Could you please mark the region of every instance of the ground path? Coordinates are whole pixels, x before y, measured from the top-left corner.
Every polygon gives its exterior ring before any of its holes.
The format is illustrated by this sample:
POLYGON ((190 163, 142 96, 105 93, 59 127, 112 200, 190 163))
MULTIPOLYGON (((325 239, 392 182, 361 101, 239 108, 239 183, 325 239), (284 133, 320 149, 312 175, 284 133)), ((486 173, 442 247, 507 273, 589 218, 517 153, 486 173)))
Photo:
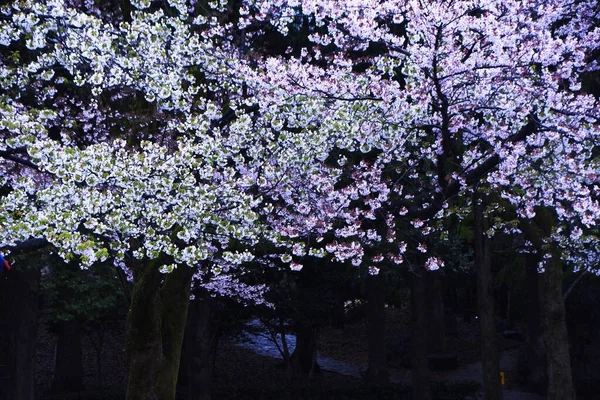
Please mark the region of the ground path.
MULTIPOLYGON (((252 328, 252 332, 245 332, 242 339, 236 345, 250 349, 260 355, 276 358, 282 358, 280 353, 277 347, 265 329, 261 329, 261 325, 259 321, 255 320, 247 324, 252 328)), ((364 367, 357 365, 317 355, 317 361, 320 367, 324 370, 344 375, 361 378, 364 367)), ((449 372, 443 375, 443 380, 476 381, 482 384, 482 363, 479 361, 449 372)), ((503 372, 516 369, 518 353, 517 349, 510 349, 502 352, 500 363, 500 368, 503 372)), ((504 400, 544 400, 544 397, 536 394, 522 392, 511 390, 503 390, 503 396, 504 400)), ((295 335, 286 335, 286 340, 291 352, 295 346, 295 335)), ((397 383, 408 383, 394 375, 394 370, 391 370, 391 381, 397 383)))

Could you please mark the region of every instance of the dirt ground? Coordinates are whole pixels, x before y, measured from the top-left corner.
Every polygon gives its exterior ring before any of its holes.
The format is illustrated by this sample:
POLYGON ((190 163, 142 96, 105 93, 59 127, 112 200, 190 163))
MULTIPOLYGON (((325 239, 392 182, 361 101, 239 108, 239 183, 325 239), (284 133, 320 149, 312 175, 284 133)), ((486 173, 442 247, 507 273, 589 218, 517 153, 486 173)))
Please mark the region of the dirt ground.
MULTIPOLYGON (((40 319, 36 366, 36 398, 44 400, 93 399, 103 400, 122 399, 125 392, 127 375, 124 333, 126 321, 114 322, 106 326, 103 350, 101 354, 102 380, 98 381, 96 354, 88 336, 82 338, 85 392, 68 396, 48 395, 51 385, 56 339, 53 333, 49 331, 46 316, 40 319)), ((289 397, 290 389, 287 385, 285 371, 280 360, 256 355, 253 351, 236 346, 233 340, 223 339, 217 353, 213 386, 216 399, 264 399, 289 397)), ((297 388, 296 393, 304 398, 324 399, 329 398, 351 399, 392 398, 409 398, 409 388, 402 385, 391 385, 387 387, 370 388, 359 378, 324 371, 307 385, 297 388)), ((319 334, 319 353, 327 357, 366 367, 367 359, 365 320, 358 320, 341 328, 323 328, 319 334)), ((479 348, 478 326, 476 322, 466 323, 459 321, 457 337, 448 337, 447 349, 458 355, 458 362, 461 367, 477 360, 479 348)), ((387 342, 395 346, 395 352, 410 352, 409 343, 405 340, 409 333, 409 314, 407 310, 397 309, 388 309, 387 342)), ((396 380, 410 381, 410 370, 397 368, 392 371, 396 380)), ((501 343, 503 347, 514 346, 514 341, 501 343)), ((441 375, 433 378, 443 379, 441 375)))

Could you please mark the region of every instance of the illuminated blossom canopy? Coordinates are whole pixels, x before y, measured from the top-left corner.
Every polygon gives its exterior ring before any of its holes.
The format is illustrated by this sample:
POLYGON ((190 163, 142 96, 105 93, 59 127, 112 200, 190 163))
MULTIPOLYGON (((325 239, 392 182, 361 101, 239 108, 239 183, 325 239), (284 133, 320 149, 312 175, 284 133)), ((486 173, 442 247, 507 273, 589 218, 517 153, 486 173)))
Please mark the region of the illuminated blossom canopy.
POLYGON ((331 257, 377 272, 382 261, 402 263, 405 251, 427 253, 426 268, 435 270, 444 264, 439 255, 429 253, 425 240, 430 233, 444 228, 442 223, 478 185, 499 193, 516 207, 521 218, 533 218, 537 206, 552 208, 570 236, 584 228, 588 242, 600 217, 598 105, 595 97, 581 89, 581 77, 596 70, 595 52, 600 32, 594 25, 595 2, 550 0, 421 2, 417 1, 272 1, 246 0, 232 13, 224 2, 209 2, 206 10, 194 1, 171 0, 161 8, 148 1, 132 1, 134 8, 127 17, 104 15, 91 7, 55 0, 19 2, 2 8, 0 43, 5 49, 0 72, 1 182, 6 189, 0 200, 0 247, 10 247, 36 237, 50 242, 65 257, 78 256, 84 268, 109 257, 125 264, 128 257, 166 260, 161 271, 169 272, 177 265, 197 266, 207 260, 234 266, 254 260, 257 244, 274 243, 272 257, 299 271, 307 257, 331 257), (277 40, 290 45, 287 51, 273 51, 268 47, 277 40), (409 231, 414 242, 407 243, 397 235, 409 231))

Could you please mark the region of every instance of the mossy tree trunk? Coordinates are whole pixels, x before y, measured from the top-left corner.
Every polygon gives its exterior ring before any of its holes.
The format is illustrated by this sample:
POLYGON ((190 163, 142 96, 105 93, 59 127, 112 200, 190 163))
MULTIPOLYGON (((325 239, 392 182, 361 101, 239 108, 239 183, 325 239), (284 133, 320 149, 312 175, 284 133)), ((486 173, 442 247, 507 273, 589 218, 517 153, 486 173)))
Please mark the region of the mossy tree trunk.
POLYGON ((127 350, 129 361, 129 368, 128 384, 126 400, 158 400, 157 389, 159 369, 162 357, 160 294, 161 275, 158 262, 150 262, 135 274, 128 320, 127 339, 127 350))
POLYGON ((192 269, 185 267, 180 267, 167 275, 161 293, 162 305, 161 309, 162 359, 159 373, 158 386, 159 400, 175 400, 177 380, 179 370, 181 353, 183 342, 190 298, 191 281, 193 273, 192 269))
POLYGON ((128 320, 127 349, 129 360, 129 373, 126 400, 174 400, 189 299, 192 272, 190 268, 180 267, 164 277, 159 271, 160 262, 154 260, 146 263, 136 271, 128 320))

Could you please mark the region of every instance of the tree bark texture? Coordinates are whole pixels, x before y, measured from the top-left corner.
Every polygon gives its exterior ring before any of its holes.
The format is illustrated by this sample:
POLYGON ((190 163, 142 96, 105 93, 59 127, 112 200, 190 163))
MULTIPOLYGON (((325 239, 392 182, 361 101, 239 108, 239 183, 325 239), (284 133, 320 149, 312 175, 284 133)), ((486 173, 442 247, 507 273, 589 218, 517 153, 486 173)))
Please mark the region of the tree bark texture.
POLYGON ((193 273, 192 268, 180 266, 166 276, 161 292, 161 319, 162 357, 158 380, 158 391, 160 400, 174 400, 176 395, 177 378, 179 370, 181 353, 190 298, 191 281, 193 273))
POLYGON ((443 291, 440 271, 431 271, 426 273, 427 285, 428 314, 430 322, 429 325, 430 329, 429 334, 429 353, 434 354, 445 354, 445 321, 443 297, 443 291))
POLYGON ((522 224, 523 230, 540 255, 550 257, 542 259, 545 270, 540 277, 540 301, 546 353, 546 371, 548 380, 547 399, 552 400, 571 400, 576 398, 572 377, 563 292, 563 264, 560 257, 560 252, 554 243, 547 243, 545 239, 551 236, 555 223, 555 217, 547 208, 537 207, 535 219, 522 224))
POLYGON ((458 323, 457 319, 458 303, 458 297, 456 283, 456 278, 445 276, 444 283, 444 294, 443 298, 444 312, 444 325, 445 335, 451 337, 458 337, 458 323))
POLYGON ((316 361, 317 349, 317 331, 315 327, 307 324, 303 324, 296 327, 296 345, 291 357, 292 366, 296 377, 308 379, 316 372, 321 371, 316 361))
POLYGON ((133 288, 129 313, 126 344, 129 361, 128 372, 129 373, 126 400, 159 400, 157 392, 158 376, 162 355, 160 300, 160 293, 161 275, 158 269, 158 263, 151 262, 141 271, 136 274, 133 288))
POLYGON ((546 351, 543 336, 543 327, 540 302, 539 278, 540 276, 537 271, 537 265, 540 259, 538 255, 528 255, 527 260, 525 280, 526 296, 527 334, 527 377, 528 385, 533 392, 545 394, 547 389, 546 360, 546 351))
POLYGON ((210 400, 212 396, 211 386, 217 341, 217 328, 213 322, 214 310, 214 299, 206 290, 196 293, 195 299, 190 304, 188 312, 188 324, 186 328, 184 351, 182 355, 180 377, 185 375, 185 382, 188 389, 187 400, 210 400))
POLYGON ((565 308, 562 289, 563 279, 562 263, 556 251, 551 259, 546 260, 544 273, 542 277, 543 287, 542 294, 544 298, 543 304, 545 309, 543 313, 544 327, 544 340, 546 349, 548 385, 547 400, 571 400, 576 398, 572 377, 568 337, 565 318, 565 308))
POLYGON ((0 356, 1 371, 0 380, 0 395, 2 400, 34 400, 35 365, 34 361, 37 330, 38 299, 40 279, 39 269, 13 265, 13 269, 0 275, 0 337, 3 341, 6 352, 0 356))
POLYGON ((420 270, 421 276, 414 272, 412 283, 412 385, 413 399, 427 400, 431 400, 431 392, 430 373, 428 365, 428 330, 426 292, 426 283, 425 270, 420 270))
POLYGON ((57 332, 58 338, 56 348, 54 375, 52 390, 54 393, 58 393, 81 390, 83 387, 83 376, 82 347, 81 343, 82 329, 79 321, 74 320, 61 322, 57 323, 57 332))
POLYGON ((127 349, 129 360, 129 373, 126 400, 174 400, 182 345, 189 300, 189 289, 192 273, 190 268, 179 267, 166 276, 161 290, 162 275, 159 271, 159 261, 150 261, 136 274, 128 320, 127 349))
POLYGON ((489 400, 499 400, 503 398, 500 379, 499 356, 492 290, 492 279, 490 245, 489 240, 485 233, 488 229, 487 219, 483 213, 483 205, 475 194, 473 201, 475 209, 474 250, 474 256, 477 273, 478 314, 480 323, 481 335, 481 352, 483 372, 483 383, 484 399, 489 400))
POLYGON ((197 295, 194 300, 191 300, 189 305, 184 336, 184 340, 182 346, 182 352, 180 360, 180 364, 178 381, 178 385, 187 388, 187 399, 192 400, 191 388, 192 382, 192 372, 194 356, 196 345, 196 335, 198 330, 199 318, 199 307, 197 303, 200 302, 197 295))
POLYGON ((367 330, 368 352, 368 362, 367 379, 370 383, 377 384, 384 384, 389 382, 389 373, 387 361, 385 342, 385 325, 386 321, 385 310, 385 280, 383 274, 373 275, 367 276, 367 330))

